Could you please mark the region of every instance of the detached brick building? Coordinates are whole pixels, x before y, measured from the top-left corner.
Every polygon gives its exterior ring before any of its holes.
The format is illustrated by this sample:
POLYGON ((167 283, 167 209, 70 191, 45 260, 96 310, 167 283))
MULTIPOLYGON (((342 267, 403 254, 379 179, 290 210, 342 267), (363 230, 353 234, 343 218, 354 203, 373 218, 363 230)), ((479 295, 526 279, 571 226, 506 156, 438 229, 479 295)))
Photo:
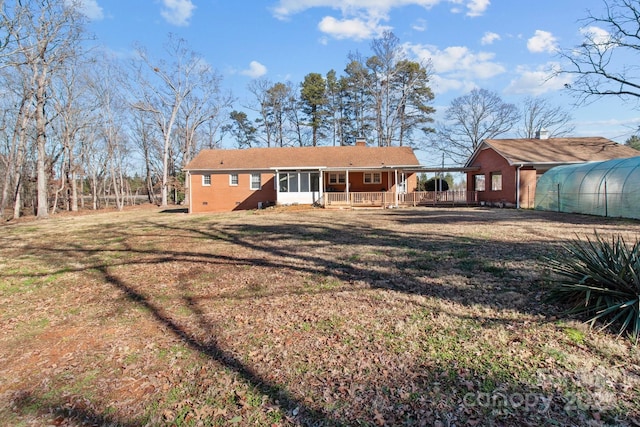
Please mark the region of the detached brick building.
POLYGON ((543 130, 538 138, 522 139, 489 139, 482 142, 465 164, 465 168, 471 168, 467 173, 467 191, 477 191, 478 202, 487 204, 523 208, 534 208, 537 178, 555 166, 638 156, 640 152, 630 147, 618 144, 608 139, 599 137, 547 138, 543 130))

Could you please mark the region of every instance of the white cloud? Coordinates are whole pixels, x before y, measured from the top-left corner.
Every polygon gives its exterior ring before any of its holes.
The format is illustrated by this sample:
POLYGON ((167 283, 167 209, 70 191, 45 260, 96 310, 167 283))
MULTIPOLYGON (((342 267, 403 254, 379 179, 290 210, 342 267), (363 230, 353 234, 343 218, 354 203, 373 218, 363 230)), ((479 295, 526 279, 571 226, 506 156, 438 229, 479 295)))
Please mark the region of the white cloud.
POLYGON ((536 30, 534 36, 527 40, 527 47, 530 52, 535 53, 541 53, 545 52, 552 53, 558 51, 557 40, 553 34, 549 32, 541 30, 536 30))
POLYGON ((423 19, 419 19, 412 25, 412 29, 416 31, 421 32, 426 31, 427 27, 427 21, 423 19))
POLYGON ((492 32, 485 32, 481 40, 481 44, 484 45, 489 45, 496 41, 501 39, 501 37, 499 34, 492 32))
POLYGON ((471 51, 466 47, 460 46, 452 46, 441 50, 433 46, 413 45, 407 45, 407 49, 411 51, 423 61, 431 60, 433 67, 435 73, 444 74, 450 74, 472 78, 486 79, 494 77, 505 72, 505 67, 498 63, 493 61, 495 54, 488 52, 479 52, 475 53, 471 51))
POLYGON ((467 91, 481 85, 476 84, 476 80, 486 80, 504 73, 507 69, 501 64, 494 61, 495 54, 490 52, 474 52, 463 46, 452 46, 441 50, 434 46, 426 45, 415 45, 405 44, 406 51, 410 52, 421 62, 430 62, 433 70, 432 81, 440 94, 450 90, 462 90, 467 91))
POLYGON ((595 26, 591 26, 589 27, 581 28, 580 33, 592 43, 598 45, 606 45, 611 41, 611 37, 610 33, 603 29, 595 26))
POLYGON ((104 18, 103 10, 96 0, 65 0, 65 4, 68 6, 74 5, 78 7, 80 12, 88 18, 95 21, 100 20, 104 18))
POLYGON ((483 15, 486 10, 490 4, 490 0, 470 0, 467 4, 467 16, 474 17, 483 15))
POLYGON ((391 27, 381 26, 376 22, 372 21, 366 22, 359 19, 347 19, 339 20, 331 16, 327 16, 322 19, 318 25, 320 31, 337 39, 343 39, 348 38, 350 39, 361 40, 373 37, 381 34, 385 29, 389 29, 391 27))
POLYGON ((513 79, 505 90, 507 94, 528 95, 538 96, 545 93, 562 90, 566 85, 572 82, 571 76, 566 74, 557 74, 561 66, 556 62, 549 62, 534 69, 524 66, 520 66, 516 68, 517 78, 513 79))
POLYGON ((161 16, 168 22, 173 25, 180 26, 185 26, 189 25, 189 21, 196 7, 191 0, 162 0, 164 7, 161 11, 161 16))
MULTIPOLYGON (((457 5, 465 5, 467 9, 467 15, 473 17, 482 15, 490 5, 490 0, 279 0, 277 4, 272 10, 273 14, 279 19, 287 19, 296 14, 312 8, 328 8, 340 11, 341 18, 326 17, 319 23, 318 27, 327 34, 334 34, 340 38, 352 37, 361 39, 365 33, 369 37, 377 35, 381 29, 386 28, 379 23, 389 20, 389 14, 391 10, 407 6, 421 6, 427 10, 441 3, 453 3, 457 5)), ((424 25, 419 22, 413 28, 417 30, 424 30, 424 25)))
POLYGON ((255 61, 250 61, 249 68, 241 71, 240 74, 248 76, 252 78, 259 78, 267 73, 267 69, 264 65, 259 62, 255 61))
POLYGON ((432 90, 438 95, 442 94, 449 91, 456 91, 465 93, 470 91, 477 87, 477 85, 471 81, 466 80, 454 79, 450 79, 443 77, 439 75, 432 75, 431 78, 432 86, 432 90))

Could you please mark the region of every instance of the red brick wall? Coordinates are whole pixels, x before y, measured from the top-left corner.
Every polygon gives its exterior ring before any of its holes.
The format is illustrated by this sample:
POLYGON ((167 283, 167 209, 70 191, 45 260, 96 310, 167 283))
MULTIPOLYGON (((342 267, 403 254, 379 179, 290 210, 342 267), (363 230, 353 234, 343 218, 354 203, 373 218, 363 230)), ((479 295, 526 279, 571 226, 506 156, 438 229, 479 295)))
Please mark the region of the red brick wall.
POLYGON ((505 159, 494 151, 490 149, 486 149, 479 153, 474 162, 471 166, 479 166, 480 170, 467 173, 467 189, 474 192, 475 175, 481 174, 485 176, 485 191, 478 191, 478 200, 491 204, 503 203, 509 206, 516 206, 516 168, 509 165, 505 159), (502 172, 502 191, 493 191, 491 185, 491 172, 502 172))
MULTIPOLYGON (((194 173, 190 175, 191 195, 191 201, 190 212, 194 213, 213 212, 224 212, 247 209, 256 209, 259 202, 269 202, 273 203, 277 201, 277 192, 274 186, 274 173, 261 173, 261 190, 250 190, 251 173, 238 173, 238 186, 229 186, 229 173, 211 173, 211 186, 203 186, 203 173, 194 173)), ((378 184, 364 184, 363 172, 349 172, 349 181, 351 185, 350 191, 359 192, 376 192, 384 190, 393 191, 393 185, 394 173, 382 172, 382 182, 378 184)), ((407 191, 414 191, 417 185, 417 174, 407 174, 407 191)), ((335 191, 345 191, 345 184, 329 184, 329 175, 325 173, 325 188, 333 187, 335 191)))
POLYGON ((223 173, 211 174, 211 186, 202 186, 202 172, 191 176, 191 201, 190 212, 196 213, 201 212, 219 212, 257 208, 259 202, 276 202, 276 191, 274 187, 274 173, 261 173, 261 190, 250 190, 251 173, 238 173, 238 186, 229 186, 229 173, 223 173))

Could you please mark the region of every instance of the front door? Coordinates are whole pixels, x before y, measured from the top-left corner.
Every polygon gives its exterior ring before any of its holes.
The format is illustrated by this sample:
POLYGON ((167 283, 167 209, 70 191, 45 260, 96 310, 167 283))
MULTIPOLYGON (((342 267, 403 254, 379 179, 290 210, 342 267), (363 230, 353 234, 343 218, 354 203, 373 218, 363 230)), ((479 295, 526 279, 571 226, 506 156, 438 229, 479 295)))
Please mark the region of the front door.
POLYGON ((398 189, 398 193, 401 194, 406 194, 407 192, 407 178, 405 173, 400 173, 399 178, 398 189))

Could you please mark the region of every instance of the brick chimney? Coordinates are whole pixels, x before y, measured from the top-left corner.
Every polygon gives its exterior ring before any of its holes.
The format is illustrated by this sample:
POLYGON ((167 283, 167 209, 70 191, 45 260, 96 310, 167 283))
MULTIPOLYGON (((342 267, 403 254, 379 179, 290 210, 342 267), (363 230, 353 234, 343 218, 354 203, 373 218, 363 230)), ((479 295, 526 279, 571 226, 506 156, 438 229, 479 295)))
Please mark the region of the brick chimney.
POLYGON ((363 137, 356 137, 355 146, 366 146, 366 139, 363 137))

